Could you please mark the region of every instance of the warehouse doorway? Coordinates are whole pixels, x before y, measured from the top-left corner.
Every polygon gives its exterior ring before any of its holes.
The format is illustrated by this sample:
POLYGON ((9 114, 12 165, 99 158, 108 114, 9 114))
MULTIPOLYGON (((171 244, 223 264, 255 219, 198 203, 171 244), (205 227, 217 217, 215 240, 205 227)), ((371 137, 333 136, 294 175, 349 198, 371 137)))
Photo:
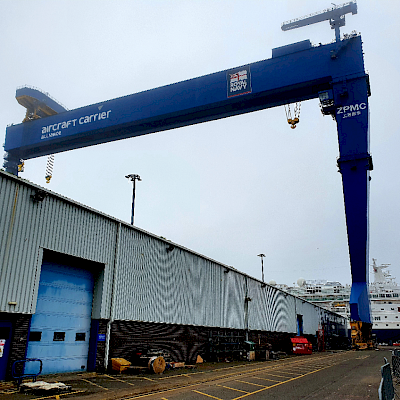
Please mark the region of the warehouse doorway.
MULTIPOLYGON (((87 369, 94 284, 94 273, 89 269, 82 268, 84 260, 64 256, 64 260, 51 254, 45 253, 41 268, 36 309, 35 313, 32 317, 27 352, 27 358, 34 358, 41 359, 43 363, 43 374, 82 371, 87 369)), ((38 367, 38 363, 27 363, 25 373, 34 373, 38 367)))
POLYGON ((297 314, 297 336, 303 336, 303 315, 297 314))
POLYGON ((0 381, 5 380, 6 376, 7 368, 8 357, 10 349, 11 339, 12 323, 7 321, 0 321, 0 381))

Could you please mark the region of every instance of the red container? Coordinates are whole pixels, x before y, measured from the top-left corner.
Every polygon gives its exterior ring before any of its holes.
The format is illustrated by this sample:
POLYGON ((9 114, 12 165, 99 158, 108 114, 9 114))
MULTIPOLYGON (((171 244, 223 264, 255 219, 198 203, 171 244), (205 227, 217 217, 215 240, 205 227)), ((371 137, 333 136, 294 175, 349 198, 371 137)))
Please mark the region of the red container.
POLYGON ((291 341, 293 345, 293 354, 312 354, 312 345, 306 338, 298 336, 298 337, 291 338, 291 341))

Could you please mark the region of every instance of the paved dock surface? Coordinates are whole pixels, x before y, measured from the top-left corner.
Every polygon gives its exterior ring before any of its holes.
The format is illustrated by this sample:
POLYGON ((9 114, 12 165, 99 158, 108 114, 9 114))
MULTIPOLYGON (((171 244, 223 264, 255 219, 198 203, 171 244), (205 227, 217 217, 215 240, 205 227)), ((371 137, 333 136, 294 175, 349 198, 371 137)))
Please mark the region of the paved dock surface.
MULTIPOLYGON (((60 381, 72 386, 72 392, 58 395, 60 399, 79 398, 83 400, 118 399, 132 400, 136 399, 153 400, 200 400, 215 399, 219 400, 260 399, 325 399, 329 400, 352 399, 378 399, 378 389, 381 377, 380 368, 384 363, 383 356, 390 360, 392 354, 388 348, 377 351, 351 351, 316 353, 309 356, 290 357, 272 361, 247 363, 243 362, 214 364, 210 363, 201 364, 195 369, 183 369, 172 371, 166 371, 163 375, 146 374, 130 375, 126 374, 118 375, 89 373, 45 376, 40 379, 48 382, 60 381)), ((33 400, 56 399, 55 395, 26 393, 18 393, 12 383, 2 383, 0 387, 0 400, 33 400)))

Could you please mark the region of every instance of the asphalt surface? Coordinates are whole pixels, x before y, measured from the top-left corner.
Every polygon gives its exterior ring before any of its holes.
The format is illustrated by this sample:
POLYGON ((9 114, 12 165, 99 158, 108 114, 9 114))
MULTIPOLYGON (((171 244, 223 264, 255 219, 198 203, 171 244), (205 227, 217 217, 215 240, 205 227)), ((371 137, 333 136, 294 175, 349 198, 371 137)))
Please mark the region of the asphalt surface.
MULTIPOLYGON (((43 376, 39 379, 48 382, 62 382, 73 387, 71 392, 58 394, 60 399, 80 398, 84 400, 132 399, 193 400, 206 400, 211 398, 219 400, 238 400, 246 397, 253 400, 264 399, 325 399, 329 400, 352 399, 378 399, 378 389, 381 378, 380 368, 384 363, 384 356, 390 361, 391 353, 389 348, 383 348, 379 350, 315 353, 309 356, 293 356, 272 361, 257 362, 209 363, 200 364, 194 369, 183 369, 166 371, 161 375, 147 374, 104 374, 86 373, 43 376)), ((12 383, 0 383, 0 400, 56 399, 56 395, 51 393, 19 393, 12 383)))

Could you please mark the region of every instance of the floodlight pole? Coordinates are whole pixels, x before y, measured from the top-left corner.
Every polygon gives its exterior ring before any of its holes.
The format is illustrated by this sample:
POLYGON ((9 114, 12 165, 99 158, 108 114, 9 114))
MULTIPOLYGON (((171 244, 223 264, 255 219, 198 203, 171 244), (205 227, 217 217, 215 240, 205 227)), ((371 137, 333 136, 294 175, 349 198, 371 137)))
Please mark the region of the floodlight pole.
POLYGON ((262 272, 262 281, 264 284, 264 272, 263 263, 263 259, 265 256, 266 255, 262 253, 257 255, 261 258, 262 272))
POLYGON ((141 181, 141 179, 139 175, 135 174, 131 174, 126 176, 125 177, 129 179, 133 182, 133 187, 132 204, 131 221, 131 225, 134 225, 134 207, 135 195, 136 183, 135 185, 136 180, 141 181))

